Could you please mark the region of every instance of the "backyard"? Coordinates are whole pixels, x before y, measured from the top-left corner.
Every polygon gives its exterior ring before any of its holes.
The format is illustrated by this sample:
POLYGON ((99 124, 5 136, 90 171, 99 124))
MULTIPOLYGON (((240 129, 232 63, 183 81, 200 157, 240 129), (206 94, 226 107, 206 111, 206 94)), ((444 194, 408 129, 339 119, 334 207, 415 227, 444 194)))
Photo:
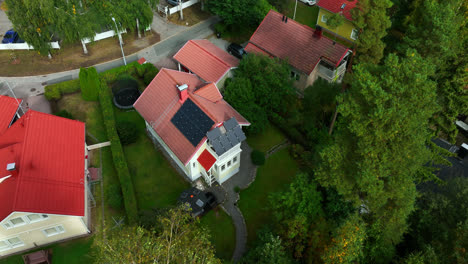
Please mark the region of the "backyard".
POLYGON ((216 211, 211 211, 207 214, 201 218, 201 225, 210 231, 211 236, 210 239, 216 250, 216 256, 224 260, 230 260, 234 251, 236 238, 235 237, 235 231, 234 226, 230 217, 222 210, 219 207, 216 211))
POLYGON ((255 135, 249 135, 247 138, 247 142, 249 146, 253 149, 255 149, 265 153, 269 150, 276 145, 280 144, 285 138, 285 137, 278 128, 277 128, 271 124, 268 124, 263 132, 255 135))
MULTIPOLYGON (((306 25, 310 27, 315 28, 316 23, 319 10, 320 9, 316 6, 309 6, 299 1, 297 3, 296 15, 295 20, 300 23, 306 25)), ((296 2, 295 0, 288 0, 288 3, 287 10, 284 11, 287 16, 292 18, 294 15, 294 10, 296 2)))

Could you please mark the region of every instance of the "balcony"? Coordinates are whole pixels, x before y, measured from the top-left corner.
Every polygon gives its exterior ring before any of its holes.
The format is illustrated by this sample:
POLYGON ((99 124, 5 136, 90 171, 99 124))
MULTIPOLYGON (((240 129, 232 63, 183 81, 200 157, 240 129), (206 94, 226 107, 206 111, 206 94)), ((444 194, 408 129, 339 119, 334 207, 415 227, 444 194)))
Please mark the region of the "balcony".
POLYGON ((348 63, 344 63, 337 68, 336 69, 332 69, 332 67, 324 63, 320 62, 318 66, 318 72, 319 76, 325 79, 330 82, 336 82, 340 83, 344 74, 346 70, 346 64, 348 63))

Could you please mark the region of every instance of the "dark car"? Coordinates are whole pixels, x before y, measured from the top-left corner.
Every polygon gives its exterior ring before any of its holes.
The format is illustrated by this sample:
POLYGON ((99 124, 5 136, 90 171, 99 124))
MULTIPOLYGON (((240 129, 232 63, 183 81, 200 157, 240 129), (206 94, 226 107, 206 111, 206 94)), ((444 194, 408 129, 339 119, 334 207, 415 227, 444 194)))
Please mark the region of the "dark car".
MULTIPOLYGON (((179 5, 179 0, 166 0, 167 3, 173 6, 175 6, 179 5)), ((182 0, 181 2, 183 2, 182 0)))
POLYGON ((14 43, 18 38, 18 33, 16 32, 12 29, 11 29, 7 31, 4 36, 2 42, 4 44, 10 43, 14 43))
POLYGON ((240 59, 242 59, 243 56, 247 54, 242 46, 239 45, 234 43, 232 43, 228 46, 227 50, 230 54, 240 59))

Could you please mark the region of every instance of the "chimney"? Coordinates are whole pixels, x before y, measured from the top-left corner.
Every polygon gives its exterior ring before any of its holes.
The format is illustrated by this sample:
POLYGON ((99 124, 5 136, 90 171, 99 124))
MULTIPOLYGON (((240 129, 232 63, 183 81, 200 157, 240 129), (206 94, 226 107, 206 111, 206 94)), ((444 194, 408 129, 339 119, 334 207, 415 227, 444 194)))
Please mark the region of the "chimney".
POLYGON ((345 2, 343 5, 342 3, 341 10, 343 10, 345 8, 346 4, 345 2))
POLYGON ((186 84, 182 84, 184 85, 177 85, 177 87, 179 91, 179 99, 180 97, 179 101, 180 103, 184 103, 188 97, 188 89, 187 91, 188 85, 186 84))
POLYGON ((285 23, 289 22, 288 21, 288 17, 286 15, 285 19, 285 23))
POLYGON ((16 164, 14 163, 10 163, 8 164, 7 165, 7 171, 12 171, 16 170, 16 164))
POLYGON ((285 18, 284 14, 282 17, 282 22, 284 22, 285 18))
POLYGON ((318 38, 319 40, 322 36, 322 27, 317 25, 315 30, 314 32, 314 36, 318 38))

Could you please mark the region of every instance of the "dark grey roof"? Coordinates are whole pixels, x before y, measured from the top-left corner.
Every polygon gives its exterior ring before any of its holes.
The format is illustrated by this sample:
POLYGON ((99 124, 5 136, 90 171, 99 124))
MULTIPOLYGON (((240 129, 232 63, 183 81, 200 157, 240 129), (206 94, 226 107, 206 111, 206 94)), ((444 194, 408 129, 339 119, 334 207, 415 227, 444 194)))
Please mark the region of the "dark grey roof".
POLYGON ((214 123, 200 108, 191 101, 191 99, 187 99, 171 120, 171 121, 184 136, 190 141, 193 146, 197 146, 214 123))
POLYGON ((236 145, 246 139, 246 137, 236 119, 234 117, 226 121, 225 121, 223 125, 226 131, 224 134, 221 129, 218 127, 208 132, 207 133, 208 142, 212 145, 217 155, 219 156, 223 154, 236 145))

